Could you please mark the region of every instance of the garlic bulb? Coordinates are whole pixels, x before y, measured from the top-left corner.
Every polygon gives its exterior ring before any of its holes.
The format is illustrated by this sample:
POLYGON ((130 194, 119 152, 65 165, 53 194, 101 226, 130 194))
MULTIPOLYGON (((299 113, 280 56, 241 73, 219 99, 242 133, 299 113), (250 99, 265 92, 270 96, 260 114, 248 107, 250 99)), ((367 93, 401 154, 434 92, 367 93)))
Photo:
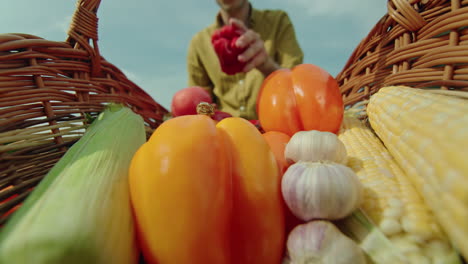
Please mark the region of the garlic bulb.
POLYGON ((295 216, 305 221, 309 221, 313 219, 325 219, 332 220, 344 218, 357 209, 362 199, 362 186, 356 174, 348 167, 337 163, 329 162, 297 162, 289 167, 283 176, 281 185, 283 197, 287 205, 295 216))
POLYGON ((287 249, 291 260, 290 263, 295 264, 362 264, 367 262, 361 249, 356 243, 339 231, 332 223, 325 221, 313 221, 308 223, 300 225, 293 229, 289 235, 287 241, 287 249))
POLYGON ((300 161, 307 161, 314 162, 327 160, 343 164, 346 164, 347 160, 347 152, 344 143, 333 133, 314 130, 309 131, 301 131, 297 132, 292 136, 285 149, 285 157, 288 162, 292 163, 300 161))

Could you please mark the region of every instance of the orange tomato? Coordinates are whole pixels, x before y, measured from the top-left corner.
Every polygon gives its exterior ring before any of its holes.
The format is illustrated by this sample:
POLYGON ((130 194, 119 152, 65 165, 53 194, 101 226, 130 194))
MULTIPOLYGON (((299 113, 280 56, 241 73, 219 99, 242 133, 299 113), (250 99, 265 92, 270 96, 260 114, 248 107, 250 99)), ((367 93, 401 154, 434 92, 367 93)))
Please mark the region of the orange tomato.
POLYGON ((204 115, 180 116, 169 120, 158 127, 149 140, 136 153, 131 164, 129 176, 131 198, 138 230, 138 239, 147 263, 152 264, 190 263, 195 264, 280 263, 284 244, 284 209, 280 188, 280 178, 274 156, 258 130, 245 119, 232 117, 216 122, 204 115))
POLYGON ((276 131, 270 131, 262 134, 269 146, 275 156, 275 157, 279 171, 280 171, 281 175, 286 171, 290 164, 286 161, 286 159, 284 155, 285 148, 290 139, 290 136, 284 133, 276 131))
MULTIPOLYGON (((262 134, 275 156, 276 162, 282 178, 282 176, 286 171, 291 164, 288 163, 284 155, 285 148, 291 137, 282 132, 273 131, 269 131, 262 134)), ((297 218, 287 207, 286 203, 284 203, 285 209, 285 229, 286 235, 296 226, 304 222, 297 218)))
POLYGON ((277 131, 285 133, 291 136, 298 131, 309 130, 330 131, 328 132, 338 133, 343 118, 344 108, 342 98, 337 81, 327 72, 320 67, 310 64, 302 64, 290 69, 281 69, 274 72, 267 77, 264 81, 257 100, 257 112, 264 131, 277 131))

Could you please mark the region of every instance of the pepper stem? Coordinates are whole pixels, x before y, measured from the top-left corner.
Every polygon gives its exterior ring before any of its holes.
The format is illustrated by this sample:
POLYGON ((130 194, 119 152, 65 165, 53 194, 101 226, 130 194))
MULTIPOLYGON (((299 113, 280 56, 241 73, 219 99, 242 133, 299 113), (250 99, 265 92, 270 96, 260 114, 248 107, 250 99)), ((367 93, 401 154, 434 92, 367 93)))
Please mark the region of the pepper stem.
POLYGON ((201 102, 197 105, 196 110, 198 115, 199 114, 210 116, 210 117, 214 115, 214 111, 215 111, 214 105, 206 102, 201 102))

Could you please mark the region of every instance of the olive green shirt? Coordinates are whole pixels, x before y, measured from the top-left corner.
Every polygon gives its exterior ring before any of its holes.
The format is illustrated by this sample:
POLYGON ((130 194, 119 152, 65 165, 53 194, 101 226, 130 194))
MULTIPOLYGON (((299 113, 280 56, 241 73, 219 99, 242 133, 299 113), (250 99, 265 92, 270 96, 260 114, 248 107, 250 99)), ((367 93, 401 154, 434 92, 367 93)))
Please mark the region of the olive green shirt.
MULTIPOLYGON (((238 116, 248 119, 258 119, 256 111, 256 104, 257 96, 264 78, 263 74, 255 68, 247 73, 240 73, 233 75, 226 75, 221 69, 218 58, 211 43, 211 36, 216 29, 222 27, 222 19, 218 13, 215 23, 205 28, 196 34, 192 39, 189 46, 187 59, 188 81, 188 86, 200 86, 209 90, 219 110, 227 112, 234 116, 238 116)), ((259 10, 251 8, 249 23, 248 27, 258 33, 263 41, 267 52, 281 68, 291 68, 296 65, 302 63, 303 57, 303 53, 298 43, 293 26, 286 12, 279 10, 259 10)))

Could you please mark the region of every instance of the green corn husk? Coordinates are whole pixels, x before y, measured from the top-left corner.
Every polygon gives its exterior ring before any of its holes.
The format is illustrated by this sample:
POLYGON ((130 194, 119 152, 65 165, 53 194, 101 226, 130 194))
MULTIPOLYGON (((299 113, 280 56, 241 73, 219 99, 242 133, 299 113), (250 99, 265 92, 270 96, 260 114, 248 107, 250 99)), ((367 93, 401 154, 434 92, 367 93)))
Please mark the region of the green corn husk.
POLYGON ((146 139, 143 119, 124 106, 112 104, 105 109, 93 123, 79 141, 74 144, 51 170, 30 195, 1 231, 0 236, 0 264, 8 264, 109 264, 129 264, 137 262, 138 251, 135 242, 135 233, 128 188, 128 170, 131 159, 138 148, 144 143, 146 139))
MULTIPOLYGON (((419 264, 407 258, 395 244, 389 240, 387 236, 369 219, 361 209, 357 209, 353 214, 343 219, 336 222, 338 228, 346 235, 356 242, 366 254, 369 263, 382 264, 419 264)), ((439 264, 462 264, 459 254, 454 250, 447 255, 443 255, 435 261, 430 263, 439 264)))
POLYGON ((341 220, 336 223, 340 230, 358 244, 366 254, 370 263, 383 264, 411 264, 406 258, 392 243, 371 221, 362 211, 361 209, 357 209, 353 214, 344 219, 341 220))

